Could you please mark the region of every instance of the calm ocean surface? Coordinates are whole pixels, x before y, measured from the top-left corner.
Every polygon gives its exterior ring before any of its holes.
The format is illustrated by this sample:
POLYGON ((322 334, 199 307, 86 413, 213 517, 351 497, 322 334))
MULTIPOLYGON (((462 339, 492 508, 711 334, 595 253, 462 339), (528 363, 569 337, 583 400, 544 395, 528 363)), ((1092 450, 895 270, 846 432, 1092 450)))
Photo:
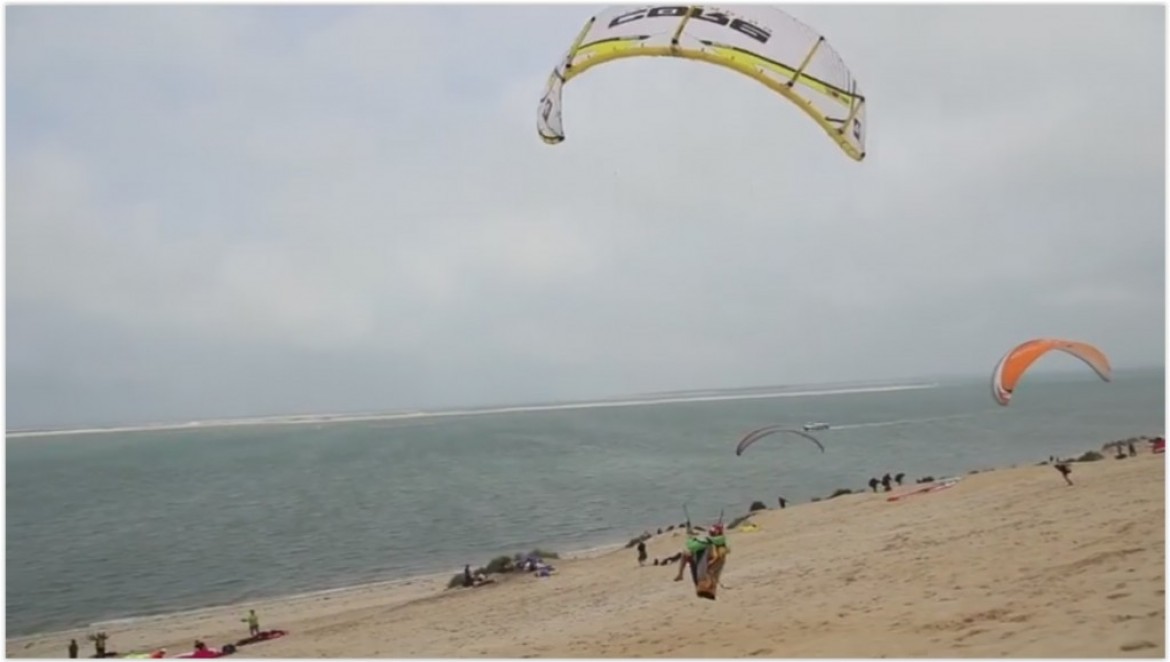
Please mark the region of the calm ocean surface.
POLYGON ((485 563, 493 555, 532 549, 576 550, 623 541, 645 530, 680 522, 685 501, 695 521, 742 514, 757 499, 774 506, 780 494, 797 504, 841 487, 860 488, 871 476, 904 471, 911 478, 1038 461, 1052 454, 1078 453, 1113 439, 1164 432, 1164 372, 1119 371, 1110 385, 1090 375, 1030 374, 1009 409, 994 407, 984 378, 920 390, 513 413, 394 421, 258 426, 8 439, 7 448, 7 629, 11 636, 108 620, 358 584, 485 563), (753 427, 817 420, 850 427, 815 433, 827 446, 824 455, 798 437, 770 436, 737 458, 732 449, 741 435, 753 427))

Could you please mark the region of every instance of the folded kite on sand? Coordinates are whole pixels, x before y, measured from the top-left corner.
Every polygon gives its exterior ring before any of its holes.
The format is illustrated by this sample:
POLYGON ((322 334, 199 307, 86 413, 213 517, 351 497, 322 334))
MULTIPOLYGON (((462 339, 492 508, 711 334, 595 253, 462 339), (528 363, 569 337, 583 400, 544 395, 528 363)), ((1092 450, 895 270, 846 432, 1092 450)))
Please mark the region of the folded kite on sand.
POLYGON ((247 638, 238 640, 236 643, 237 646, 243 646, 281 637, 289 633, 284 630, 275 629, 271 630, 263 631, 247 638))
POLYGON ((915 495, 931 493, 947 489, 957 484, 961 478, 953 477, 951 478, 945 478, 935 483, 900 494, 888 497, 886 501, 893 502, 915 495))

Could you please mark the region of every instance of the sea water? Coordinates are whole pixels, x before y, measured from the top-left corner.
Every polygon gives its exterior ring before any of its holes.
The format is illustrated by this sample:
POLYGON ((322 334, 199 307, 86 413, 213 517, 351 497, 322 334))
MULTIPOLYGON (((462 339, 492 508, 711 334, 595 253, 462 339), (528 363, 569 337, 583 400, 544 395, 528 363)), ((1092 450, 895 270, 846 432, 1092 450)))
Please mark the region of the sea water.
POLYGON ((639 533, 684 520, 684 505, 696 522, 745 513, 752 501, 803 503, 842 487, 862 490, 869 478, 904 471, 909 481, 1078 453, 1119 438, 1164 432, 1164 372, 1119 371, 1110 385, 1084 375, 1030 375, 1009 408, 994 406, 985 379, 942 383, 932 388, 762 398, 760 391, 723 393, 698 401, 299 425, 261 425, 8 439, 7 450, 7 624, 9 636, 117 619, 359 584, 486 563, 493 556, 540 548, 563 551, 623 542, 639 533), (733 451, 738 438, 753 428, 782 423, 798 426, 809 421, 829 421, 835 428, 814 433, 825 444, 825 453, 796 435, 768 436, 738 458, 733 451))

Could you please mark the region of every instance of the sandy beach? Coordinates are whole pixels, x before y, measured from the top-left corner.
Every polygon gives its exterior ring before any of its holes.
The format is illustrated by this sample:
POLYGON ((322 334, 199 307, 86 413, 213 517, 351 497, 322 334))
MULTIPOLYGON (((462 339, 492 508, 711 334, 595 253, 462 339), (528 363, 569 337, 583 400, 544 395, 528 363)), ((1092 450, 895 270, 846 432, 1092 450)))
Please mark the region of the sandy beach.
MULTIPOLYGON (((918 485, 895 487, 892 493, 858 494, 759 512, 751 520, 761 527, 756 532, 729 531, 731 553, 717 602, 696 599, 690 580, 672 582, 677 566, 638 566, 634 549, 624 549, 587 559, 553 561, 557 574, 543 579, 524 573, 477 589, 443 590, 449 575, 254 604, 264 627, 289 630, 287 637, 242 648, 235 657, 932 657, 1165 657, 1164 539, 1165 533, 1164 456, 1142 451, 1136 458, 1073 464, 1071 488, 1051 466, 1026 466, 966 475, 952 488, 891 501, 886 497, 913 491, 918 485)), ((247 635, 242 606, 105 625, 111 649, 124 653, 166 647, 171 655, 188 652, 196 637, 215 647, 247 635)), ((81 630, 8 640, 8 657, 64 657, 69 637, 77 637, 86 656, 92 651, 81 630)), ((655 536, 646 543, 651 559, 672 555, 682 547, 683 535, 677 531, 655 536)))

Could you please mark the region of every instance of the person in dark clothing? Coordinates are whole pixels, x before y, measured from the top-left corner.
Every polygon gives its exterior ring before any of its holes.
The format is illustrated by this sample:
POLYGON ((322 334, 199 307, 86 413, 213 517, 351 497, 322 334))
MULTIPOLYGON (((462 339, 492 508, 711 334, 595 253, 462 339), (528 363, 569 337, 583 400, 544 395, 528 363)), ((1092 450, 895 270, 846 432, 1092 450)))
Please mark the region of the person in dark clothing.
POLYGON ((472 587, 474 583, 474 579, 469 565, 465 565, 463 573, 463 578, 462 585, 465 587, 472 587))
POLYGON ((782 497, 778 498, 779 507, 782 509, 786 508, 787 500, 782 497))
POLYGON ((1068 464, 1063 462, 1059 462, 1053 466, 1059 471, 1066 482, 1069 486, 1074 485, 1068 475, 1071 473, 1071 469, 1068 464))
POLYGON ((903 472, 898 472, 894 477, 895 483, 900 486, 902 486, 905 475, 903 472))
POLYGON ((106 655, 106 647, 108 636, 105 632, 98 632, 98 633, 90 635, 90 639, 93 641, 95 648, 95 657, 100 658, 104 658, 106 655))
POLYGON ((77 658, 78 656, 79 648, 76 639, 71 639, 68 648, 68 658, 77 658))
POLYGON ((1133 441, 1129 441, 1127 445, 1128 449, 1128 453, 1130 457, 1134 457, 1137 453, 1135 445, 1133 441))
POLYGON ((647 559, 647 555, 646 548, 644 541, 640 540, 637 545, 638 558, 638 562, 640 566, 644 564, 647 559))
POLYGON ((892 478, 888 472, 882 478, 881 483, 884 489, 884 491, 889 492, 892 488, 892 478))
POLYGON ((869 487, 873 490, 873 492, 877 493, 877 489, 879 482, 877 478, 871 478, 868 483, 869 487))

